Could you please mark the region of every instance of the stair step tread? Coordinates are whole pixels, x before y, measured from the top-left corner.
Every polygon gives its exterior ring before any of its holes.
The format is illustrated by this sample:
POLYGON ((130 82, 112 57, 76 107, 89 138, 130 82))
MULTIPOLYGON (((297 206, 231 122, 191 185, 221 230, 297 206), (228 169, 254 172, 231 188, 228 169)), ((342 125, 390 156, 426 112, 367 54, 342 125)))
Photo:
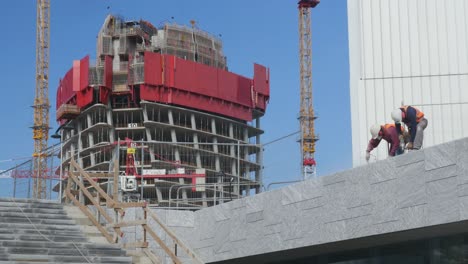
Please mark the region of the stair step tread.
POLYGON ((37 223, 42 224, 49 224, 60 225, 60 224, 64 225, 75 224, 74 220, 68 219, 45 219, 35 218, 17 217, 1 217, 0 219, 0 223, 29 223, 31 222, 35 224, 37 223))
POLYGON ((47 246, 55 248, 66 248, 71 246, 74 247, 93 249, 119 249, 118 245, 112 244, 97 244, 89 242, 79 242, 75 243, 71 242, 54 242, 46 241, 48 242, 40 241, 16 241, 4 240, 0 240, 0 247, 32 247, 43 248, 47 246))
POLYGON ((3 223, 1 224, 2 228, 16 229, 31 230, 39 230, 60 231, 80 231, 80 227, 76 225, 62 225, 46 224, 34 223, 34 225, 32 225, 28 222, 26 223, 3 223))
POLYGON ((0 207, 0 212, 16 212, 21 211, 27 213, 37 213, 54 214, 67 215, 66 211, 62 209, 38 208, 25 208, 21 207, 21 209, 15 206, 10 206, 12 207, 0 207))
POLYGON ((125 252, 118 248, 114 249, 87 249, 79 248, 79 250, 72 246, 68 248, 39 248, 23 247, 7 248, 5 253, 10 254, 38 255, 42 254, 52 256, 50 255, 59 256, 79 256, 82 254, 86 256, 125 256, 125 252))
POLYGON ((83 235, 83 232, 78 228, 60 230, 62 229, 48 229, 50 230, 31 227, 29 228, 14 227, 14 226, 8 229, 4 228, 0 228, 0 235, 9 234, 43 234, 48 235, 69 236, 78 236, 83 235))
POLYGON ((67 236, 41 234, 0 234, 0 240, 7 240, 28 241, 44 241, 65 242, 84 242, 88 241, 87 238, 82 235, 73 236, 65 235, 67 236))
POLYGON ((39 255, 17 254, 10 254, 6 255, 0 254, 0 260, 21 261, 32 261, 65 262, 72 262, 72 261, 84 263, 131 263, 131 257, 118 256, 114 257, 96 256, 86 256, 86 258, 82 256, 72 256, 50 255, 39 255))
POLYGON ((46 219, 55 219, 72 220, 65 214, 54 214, 34 213, 28 213, 19 211, 15 212, 4 212, 0 211, 0 217, 27 217, 31 219, 35 218, 46 219))

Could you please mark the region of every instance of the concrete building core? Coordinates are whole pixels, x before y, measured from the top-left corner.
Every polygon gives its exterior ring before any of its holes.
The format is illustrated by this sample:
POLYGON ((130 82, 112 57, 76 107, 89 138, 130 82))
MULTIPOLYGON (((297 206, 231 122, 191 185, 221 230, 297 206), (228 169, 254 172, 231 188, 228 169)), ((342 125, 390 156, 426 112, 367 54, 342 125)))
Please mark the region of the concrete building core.
MULTIPOLYGON (((116 16, 108 15, 98 35, 96 63, 91 63, 88 56, 73 62, 73 66, 60 81, 57 91, 57 121, 61 124, 62 142, 62 163, 65 176, 72 157, 86 170, 107 175, 113 170, 113 160, 119 160, 119 173, 136 182, 129 192, 162 207, 172 207, 193 208, 210 206, 247 195, 260 192, 262 164, 260 136, 263 132, 260 126, 260 119, 265 113, 269 96, 269 69, 255 63, 253 78, 248 78, 228 71, 220 39, 197 28, 170 24, 157 28, 146 20, 128 21, 116 16)), ((96 176, 104 186, 108 178, 96 176)))

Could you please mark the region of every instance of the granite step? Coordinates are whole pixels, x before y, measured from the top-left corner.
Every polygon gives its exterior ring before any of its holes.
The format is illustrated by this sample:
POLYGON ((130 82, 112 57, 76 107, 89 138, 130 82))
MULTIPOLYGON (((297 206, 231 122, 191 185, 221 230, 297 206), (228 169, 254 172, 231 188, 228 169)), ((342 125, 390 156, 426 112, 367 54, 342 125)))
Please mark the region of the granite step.
POLYGON ((71 256, 49 255, 38 255, 16 254, 0 254, 0 261, 12 261, 29 262, 33 262, 66 263, 76 262, 77 263, 131 263, 132 259, 129 257, 120 256, 116 257, 92 256, 71 256))

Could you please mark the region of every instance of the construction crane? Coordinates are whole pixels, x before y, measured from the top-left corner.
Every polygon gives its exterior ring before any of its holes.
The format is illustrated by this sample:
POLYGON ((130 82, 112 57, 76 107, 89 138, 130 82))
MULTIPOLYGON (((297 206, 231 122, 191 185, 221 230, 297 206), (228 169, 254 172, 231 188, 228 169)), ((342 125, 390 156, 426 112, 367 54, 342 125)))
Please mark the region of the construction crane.
POLYGON ((302 174, 304 179, 315 175, 316 171, 316 162, 314 157, 315 151, 315 144, 318 139, 316 136, 314 126, 314 121, 317 117, 314 115, 312 91, 312 70, 311 25, 311 9, 315 7, 319 4, 320 0, 301 0, 298 2, 299 20, 299 31, 300 53, 300 113, 299 117, 300 125, 300 139, 302 158, 302 174))
POLYGON ((50 0, 37 0, 36 38, 36 83, 34 105, 33 104, 34 114, 33 137, 34 142, 33 165, 33 198, 38 199, 45 199, 47 194, 45 178, 47 171, 47 159, 46 152, 49 129, 49 110, 50 106, 48 96, 49 59, 50 23, 50 0))

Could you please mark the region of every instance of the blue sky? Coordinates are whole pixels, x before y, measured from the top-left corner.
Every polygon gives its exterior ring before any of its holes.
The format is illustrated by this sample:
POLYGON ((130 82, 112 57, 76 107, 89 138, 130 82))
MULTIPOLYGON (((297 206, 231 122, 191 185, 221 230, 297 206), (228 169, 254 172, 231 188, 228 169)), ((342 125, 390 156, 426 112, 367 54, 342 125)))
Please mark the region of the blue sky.
MULTIPOLYGON (((262 126, 265 131, 262 141, 267 142, 298 130, 299 92, 298 18, 296 1, 278 0, 267 1, 253 0, 222 1, 216 0, 195 1, 191 0, 168 1, 142 0, 97 0, 59 1, 51 0, 50 74, 51 134, 57 127, 55 120, 55 97, 58 81, 72 65, 72 61, 88 54, 95 59, 96 37, 107 13, 119 14, 129 19, 145 19, 157 25, 174 17, 175 22, 188 25, 190 20, 196 20, 198 27, 216 35, 221 34, 230 71, 252 78, 254 62, 270 67, 271 81, 271 99, 265 116, 262 120, 262 126)), ((316 155, 319 175, 325 175, 351 167, 351 142, 349 84, 348 42, 346 0, 323 1, 312 13, 313 45, 313 65, 314 107, 319 118, 316 122, 316 132, 320 135, 316 155)), ((35 27, 36 11, 35 1, 6 1, 3 5, 3 18, 4 24, 0 49, 4 52, 0 66, 3 94, 0 98, 0 110, 3 127, 0 131, 2 143, 1 160, 17 157, 30 156, 33 150, 32 130, 33 118, 32 108, 35 85, 35 27)), ((300 179, 300 150, 295 136, 265 147, 264 174, 265 183, 300 179)), ((7 168, 13 164, 2 162, 0 169, 7 168)))

